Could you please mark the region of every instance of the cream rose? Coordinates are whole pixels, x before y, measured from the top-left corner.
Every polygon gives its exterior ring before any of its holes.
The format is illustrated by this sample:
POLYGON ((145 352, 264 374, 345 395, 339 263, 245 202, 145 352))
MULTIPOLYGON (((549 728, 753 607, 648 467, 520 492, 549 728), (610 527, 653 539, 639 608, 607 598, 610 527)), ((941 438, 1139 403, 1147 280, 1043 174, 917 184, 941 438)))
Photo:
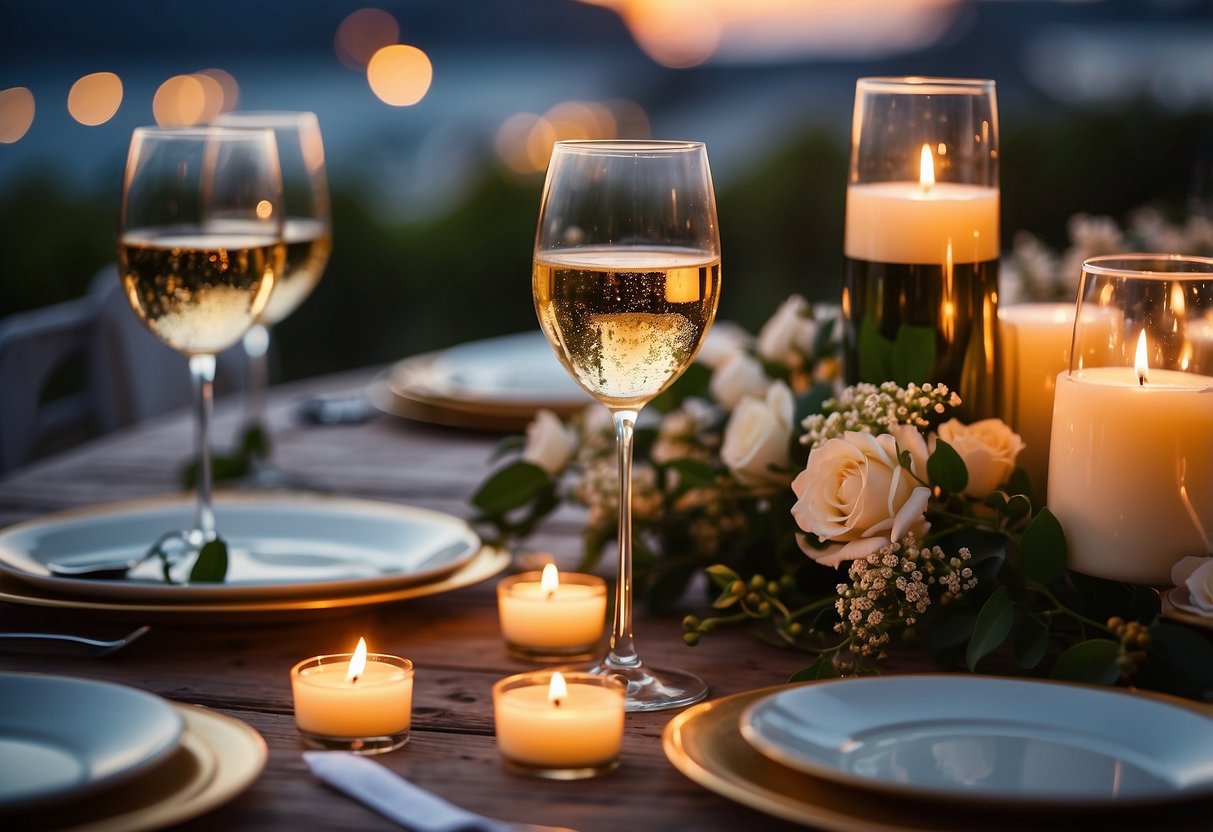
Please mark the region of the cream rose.
POLYGON ((805 549, 808 554, 823 565, 836 567, 846 561, 868 556, 887 544, 901 540, 909 530, 921 537, 930 526, 923 517, 931 492, 925 484, 927 452, 926 444, 920 432, 912 426, 896 424, 888 434, 875 435, 849 431, 842 437, 830 440, 810 452, 806 468, 793 481, 792 488, 798 500, 791 511, 799 527, 825 541, 846 544, 823 551, 805 549), (903 468, 899 462, 899 451, 909 452, 910 470, 903 468))
POLYGON ((766 484, 785 486, 791 477, 787 472, 795 406, 793 395, 789 387, 781 382, 775 382, 769 387, 764 401, 748 396, 744 397, 734 410, 726 426, 720 451, 721 459, 738 481, 751 486, 766 484))
POLYGON ((710 392, 717 403, 727 411, 732 411, 745 396, 763 398, 770 383, 760 362, 745 352, 737 352, 714 370, 709 383, 710 392))
POLYGON ((968 474, 968 482, 964 490, 965 495, 981 500, 1009 479, 1014 469, 1017 456, 1025 447, 1021 437, 999 419, 989 418, 966 425, 955 419, 951 420, 939 426, 938 436, 956 450, 965 464, 968 474))
POLYGON ((1208 616, 1213 614, 1213 556, 1190 556, 1182 559, 1172 567, 1172 581, 1177 587, 1181 586, 1187 589, 1190 602, 1181 606, 1187 610, 1208 616))
POLYGON ((540 410, 526 429, 526 442, 521 459, 536 465, 554 477, 560 474, 568 464, 576 452, 577 442, 576 431, 566 427, 554 413, 548 410, 540 410))
POLYGON ((761 329, 757 337, 756 350, 759 355, 770 361, 786 363, 790 354, 810 355, 817 332, 818 324, 811 315, 810 306, 803 296, 791 295, 761 329))

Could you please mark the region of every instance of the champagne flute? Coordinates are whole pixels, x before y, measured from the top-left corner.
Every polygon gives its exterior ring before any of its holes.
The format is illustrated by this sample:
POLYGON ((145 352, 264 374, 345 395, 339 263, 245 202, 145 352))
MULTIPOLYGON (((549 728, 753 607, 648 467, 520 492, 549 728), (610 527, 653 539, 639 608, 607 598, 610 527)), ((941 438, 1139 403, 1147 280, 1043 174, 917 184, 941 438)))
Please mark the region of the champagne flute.
POLYGON ((268 302, 241 341, 248 363, 248 413, 245 443, 252 452, 252 468, 242 484, 248 487, 269 487, 297 485, 297 481, 272 465, 269 460, 272 447, 265 411, 265 399, 268 382, 267 354, 270 346, 272 327, 288 316, 309 297, 323 274, 332 248, 331 214, 322 137, 317 117, 313 112, 271 111, 247 111, 221 114, 212 122, 217 126, 273 130, 276 137, 282 178, 285 211, 283 232, 286 246, 286 263, 268 302))
POLYGON ((211 499, 210 425, 216 353, 237 343, 267 305, 284 260, 281 176, 274 134, 268 130, 139 127, 133 131, 123 185, 120 214, 118 265, 126 296, 137 316, 162 342, 187 356, 197 404, 197 498, 192 529, 169 532, 152 547, 162 553, 170 541, 182 545, 187 552, 197 551, 217 537, 211 499))
POLYGON ((618 584, 609 653, 593 672, 622 676, 627 683, 627 707, 631 712, 683 707, 706 697, 708 688, 701 678, 683 671, 649 669, 637 654, 633 631, 631 471, 634 426, 642 407, 667 388, 690 366, 716 314, 720 284, 720 249, 714 193, 704 144, 696 142, 625 141, 556 141, 547 172, 534 251, 532 279, 534 303, 541 327, 562 364, 580 386, 611 411, 615 427, 619 462, 618 584))

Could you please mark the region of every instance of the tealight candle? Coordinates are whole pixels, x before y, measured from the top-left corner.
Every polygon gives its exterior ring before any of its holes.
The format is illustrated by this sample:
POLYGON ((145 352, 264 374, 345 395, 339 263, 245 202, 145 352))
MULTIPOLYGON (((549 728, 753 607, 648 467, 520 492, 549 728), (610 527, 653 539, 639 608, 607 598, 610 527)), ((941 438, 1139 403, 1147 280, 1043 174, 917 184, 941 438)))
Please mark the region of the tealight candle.
POLYGON ((496 737, 504 765, 513 772, 554 779, 579 779, 608 773, 618 766, 624 724, 626 684, 615 677, 582 673, 534 672, 507 677, 494 684, 493 695, 496 737))
POLYGON ((529 661, 568 661, 590 657, 601 637, 605 621, 606 603, 605 581, 597 576, 580 574, 560 574, 554 564, 548 563, 541 572, 521 573, 504 579, 498 583, 498 607, 501 630, 511 655, 529 661))
POLYGON ((317 656, 300 662, 291 670, 291 682, 297 726, 306 743, 316 747, 347 750, 365 754, 378 754, 398 748, 408 741, 411 724, 413 681, 413 665, 408 659, 382 654, 368 654, 365 641, 360 639, 355 653, 317 656))
POLYGON ((1048 504, 1066 535, 1071 569, 1111 580, 1157 585, 1170 584, 1172 565, 1186 556, 1208 553, 1213 524, 1213 377, 1187 372, 1147 368, 1144 330, 1139 343, 1137 367, 1090 367, 1059 376, 1055 395, 1049 469, 1048 504))

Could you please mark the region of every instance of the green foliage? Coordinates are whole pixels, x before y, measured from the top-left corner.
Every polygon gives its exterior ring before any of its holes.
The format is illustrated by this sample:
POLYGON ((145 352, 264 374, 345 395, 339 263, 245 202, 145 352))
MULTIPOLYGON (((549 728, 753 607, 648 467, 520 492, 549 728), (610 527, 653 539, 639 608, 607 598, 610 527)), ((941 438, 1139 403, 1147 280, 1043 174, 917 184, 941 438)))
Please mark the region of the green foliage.
POLYGON ((225 579, 229 563, 228 548, 227 543, 220 538, 216 538, 206 543, 202 546, 192 567, 189 578, 190 583, 222 583, 225 579))
POLYGON ((963 491, 968 482, 968 472, 963 460, 957 452, 945 441, 937 438, 935 449, 927 461, 927 472, 931 483, 940 487, 946 492, 957 494, 963 491))

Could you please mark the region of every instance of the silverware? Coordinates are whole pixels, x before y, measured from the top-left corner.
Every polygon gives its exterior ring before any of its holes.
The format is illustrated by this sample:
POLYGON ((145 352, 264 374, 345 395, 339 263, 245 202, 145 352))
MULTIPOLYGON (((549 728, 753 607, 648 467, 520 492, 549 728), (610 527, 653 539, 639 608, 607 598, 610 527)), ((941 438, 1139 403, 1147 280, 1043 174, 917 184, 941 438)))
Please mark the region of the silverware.
POLYGON ((147 624, 119 638, 110 640, 91 638, 73 634, 59 633, 11 632, 0 632, 0 650, 14 649, 25 652, 38 651, 50 648, 92 656, 103 656, 114 652, 130 644, 145 634, 151 629, 147 624))
POLYGON ((44 566, 55 577, 111 580, 124 578, 132 570, 146 561, 158 556, 164 556, 170 566, 176 561, 178 556, 170 553, 166 547, 170 543, 176 543, 180 546, 201 545, 194 542, 190 531, 172 531, 164 534, 144 553, 123 560, 93 561, 66 564, 47 561, 44 566))

